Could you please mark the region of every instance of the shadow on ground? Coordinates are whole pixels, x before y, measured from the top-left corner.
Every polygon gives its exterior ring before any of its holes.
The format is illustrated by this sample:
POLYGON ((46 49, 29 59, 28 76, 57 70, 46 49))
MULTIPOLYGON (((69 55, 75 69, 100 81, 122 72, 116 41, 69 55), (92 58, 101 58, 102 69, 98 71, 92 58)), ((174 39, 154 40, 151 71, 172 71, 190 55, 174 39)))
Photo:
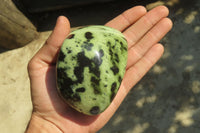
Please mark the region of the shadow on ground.
POLYGON ((200 47, 200 1, 196 0, 191 1, 185 0, 179 0, 175 5, 170 5, 168 0, 160 2, 167 4, 170 10, 170 14, 169 17, 174 21, 174 26, 172 30, 161 42, 165 47, 165 52, 162 58, 140 82, 133 88, 116 113, 109 122, 99 133, 187 133, 191 132, 195 133, 199 133, 200 129, 200 64, 200 55, 199 57, 200 47))
MULTIPOLYGON (((75 6, 67 8, 56 10, 40 12, 30 12, 27 7, 22 4, 24 3, 18 2, 21 0, 12 0, 17 6, 32 22, 37 28, 38 31, 43 31, 52 30, 55 25, 57 17, 61 15, 64 15, 70 20, 72 28, 73 27, 88 25, 92 25, 97 24, 103 25, 104 24, 121 13, 127 9, 137 5, 145 5, 149 3, 148 0, 110 0, 110 2, 94 3, 89 4, 85 5, 75 6)), ((157 0, 151 0, 151 2, 155 2, 157 0)))

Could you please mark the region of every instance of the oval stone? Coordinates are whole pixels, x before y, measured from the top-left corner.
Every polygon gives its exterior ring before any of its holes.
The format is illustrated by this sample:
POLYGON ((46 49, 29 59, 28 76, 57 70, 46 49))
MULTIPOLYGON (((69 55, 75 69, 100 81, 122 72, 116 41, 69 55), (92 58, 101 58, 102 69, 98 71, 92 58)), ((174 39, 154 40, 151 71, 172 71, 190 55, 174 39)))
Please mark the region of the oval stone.
POLYGON ((60 50, 58 57, 56 68, 57 76, 57 85, 58 91, 63 100, 72 107, 78 111, 88 115, 96 115, 102 112, 109 106, 116 94, 118 90, 124 75, 127 62, 127 42, 125 38, 122 33, 110 27, 102 26, 96 25, 98 26, 90 26, 76 30, 70 33, 63 43, 60 50))

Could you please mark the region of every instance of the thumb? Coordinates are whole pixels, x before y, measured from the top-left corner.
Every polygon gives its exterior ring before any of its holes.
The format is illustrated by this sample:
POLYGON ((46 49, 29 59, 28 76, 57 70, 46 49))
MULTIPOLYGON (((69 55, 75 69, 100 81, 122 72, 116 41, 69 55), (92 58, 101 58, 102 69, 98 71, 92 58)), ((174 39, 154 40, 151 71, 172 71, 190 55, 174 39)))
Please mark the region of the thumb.
POLYGON ((41 68, 46 67, 50 65, 55 64, 57 56, 57 54, 63 42, 69 33, 70 31, 70 25, 69 21, 66 17, 62 16, 59 16, 57 20, 56 25, 53 31, 49 37, 46 42, 42 47, 36 54, 29 63, 28 70, 29 68, 29 71, 33 69, 36 70, 37 68, 37 70, 41 68))

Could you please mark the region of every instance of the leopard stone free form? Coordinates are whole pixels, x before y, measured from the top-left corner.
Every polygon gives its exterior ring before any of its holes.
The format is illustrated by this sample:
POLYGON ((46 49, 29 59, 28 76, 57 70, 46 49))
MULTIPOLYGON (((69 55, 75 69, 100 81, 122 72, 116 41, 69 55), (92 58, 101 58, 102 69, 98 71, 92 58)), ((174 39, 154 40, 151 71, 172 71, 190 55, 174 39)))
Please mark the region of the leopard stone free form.
POLYGON ((102 26, 96 25, 98 26, 90 26, 76 30, 70 33, 63 43, 60 51, 58 57, 56 69, 57 69, 57 85, 60 96, 64 99, 65 102, 78 111, 88 115, 96 115, 102 112, 109 106, 116 94, 118 90, 124 75, 127 61, 127 42, 125 38, 122 33, 110 27, 102 26))

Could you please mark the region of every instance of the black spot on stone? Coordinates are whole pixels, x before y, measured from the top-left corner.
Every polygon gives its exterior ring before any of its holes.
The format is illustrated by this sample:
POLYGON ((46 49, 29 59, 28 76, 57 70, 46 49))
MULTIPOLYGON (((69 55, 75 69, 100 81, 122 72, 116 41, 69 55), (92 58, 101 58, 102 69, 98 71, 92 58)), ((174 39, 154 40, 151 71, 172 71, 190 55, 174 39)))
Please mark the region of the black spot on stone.
POLYGON ((85 56, 85 52, 83 51, 79 53, 78 53, 77 57, 77 61, 79 65, 78 66, 74 68, 74 74, 75 74, 77 78, 77 82, 80 83, 82 83, 83 79, 83 75, 84 67, 92 65, 91 64, 91 63, 90 59, 85 56))
POLYGON ((100 111, 99 107, 97 106, 95 106, 91 108, 90 113, 93 115, 97 115, 100 111))
POLYGON ((113 45, 112 48, 112 49, 116 49, 115 48, 116 45, 113 45))
POLYGON ((114 98, 116 94, 115 91, 117 88, 117 83, 115 81, 111 86, 111 90, 112 94, 111 95, 110 101, 111 103, 114 98))
POLYGON ((104 87, 107 87, 107 85, 104 85, 104 87))
POLYGON ((80 41, 76 41, 74 42, 80 44, 80 41))
POLYGON ((81 100, 80 96, 78 94, 74 94, 72 97, 72 100, 76 102, 80 102, 81 100))
POLYGON ((91 83, 93 87, 95 95, 96 94, 100 94, 101 92, 99 86, 99 84, 100 80, 98 76, 98 78, 94 77, 91 77, 91 83))
POLYGON ((113 92, 111 95, 110 102, 112 102, 116 94, 116 93, 113 92))
POLYGON ((91 32, 87 32, 85 33, 85 37, 87 40, 91 40, 93 37, 91 32))
MULTIPOLYGON (((109 54, 111 55, 111 59, 114 59, 113 58, 113 50, 111 45, 109 45, 109 54)), ((113 60, 111 60, 111 61, 112 61, 113 60)))
POLYGON ((91 99, 94 100, 96 100, 96 98, 91 99))
POLYGON ((111 92, 114 92, 116 90, 117 84, 115 81, 111 86, 111 92))
POLYGON ((120 49, 122 52, 125 51, 127 51, 127 47, 123 46, 121 46, 120 49))
POLYGON ((118 78, 119 84, 120 82, 121 84, 122 78, 120 75, 118 78))
POLYGON ((73 60, 76 60, 76 57, 74 56, 73 55, 71 59, 73 60))
POLYGON ((74 38, 74 34, 72 34, 68 36, 67 39, 71 39, 74 38))
POLYGON ((124 46, 123 49, 125 51, 127 51, 127 47, 124 46))
POLYGON ((58 87, 62 96, 66 99, 73 99, 73 91, 71 87, 69 86, 73 85, 74 82, 69 78, 65 72, 65 69, 63 68, 58 68, 57 71, 57 79, 58 87))
POLYGON ((115 60, 118 64, 119 60, 119 57, 117 53, 114 54, 115 58, 115 60))
POLYGON ((106 72, 107 73, 108 73, 107 69, 106 72))
POLYGON ((65 56, 63 52, 60 52, 59 55, 58 60, 60 61, 64 61, 65 56))
POLYGON ((120 61, 119 60, 119 58, 117 54, 118 53, 114 53, 115 51, 112 47, 111 45, 107 46, 109 47, 109 53, 111 58, 110 59, 113 65, 110 69, 113 71, 114 75, 115 75, 119 72, 119 68, 117 67, 116 62, 120 61))
POLYGON ((96 63, 94 67, 89 67, 90 69, 90 73, 93 73, 96 77, 100 77, 99 65, 97 64, 96 63))
POLYGON ((118 67, 114 65, 114 66, 110 68, 113 72, 115 76, 119 71, 119 68, 118 67))
POLYGON ((100 88, 98 87, 94 87, 94 94, 101 94, 100 90, 96 88, 100 88))
POLYGON ((68 53, 69 55, 72 51, 73 50, 68 50, 67 54, 68 53))
POLYGON ((75 84, 82 83, 84 78, 83 75, 85 66, 89 68, 89 72, 93 74, 91 75, 95 75, 91 77, 91 84, 94 89, 94 93, 96 94, 100 94, 101 92, 99 86, 100 78, 100 74, 99 65, 98 63, 93 60, 95 59, 89 59, 89 58, 85 56, 85 52, 83 51, 79 53, 78 52, 77 58, 78 66, 74 68, 74 73, 77 78, 77 82, 76 80, 75 84), (94 65, 91 64, 94 63, 94 65))
MULTIPOLYGON (((73 55, 72 60, 77 60, 78 65, 74 68, 74 75, 77 79, 78 80, 73 81, 70 76, 69 78, 66 72, 67 68, 58 68, 57 71, 57 76, 58 86, 62 95, 65 99, 70 99, 74 101, 81 101, 81 99, 79 95, 74 93, 73 86, 83 82, 84 77, 83 72, 84 74, 84 68, 87 67, 89 68, 89 72, 93 75, 91 79, 91 85, 93 86, 95 95, 96 94, 100 94, 101 93, 99 85, 100 79, 100 73, 99 66, 101 63, 93 61, 95 60, 93 59, 89 59, 89 58, 85 56, 85 52, 83 51, 79 52, 76 57, 74 56, 73 55), (93 64, 95 65, 92 65, 93 64)), ((64 60, 65 56, 62 52, 60 52, 59 59, 60 61, 64 60)), ((82 88, 80 88, 75 91, 82 92, 85 90, 82 88)), ((103 56, 103 51, 100 50, 100 56, 103 56)), ((102 60, 100 57, 100 62, 102 62, 102 60)))
POLYGON ((97 84, 95 85, 99 85, 99 83, 100 79, 95 78, 97 77, 92 77, 91 80, 91 82, 97 84))
POLYGON ((119 42, 119 40, 117 39, 114 40, 117 42, 119 42))
POLYGON ((127 51, 127 46, 124 46, 123 42, 120 42, 121 45, 120 50, 123 51, 127 51))
POLYGON ((85 42, 84 43, 83 48, 84 48, 89 51, 91 51, 91 50, 94 45, 93 43, 85 42))
POLYGON ((104 52, 101 48, 99 52, 101 58, 102 57, 104 56, 104 52))
POLYGON ((81 87, 81 88, 76 89, 76 92, 85 92, 85 88, 81 87))

